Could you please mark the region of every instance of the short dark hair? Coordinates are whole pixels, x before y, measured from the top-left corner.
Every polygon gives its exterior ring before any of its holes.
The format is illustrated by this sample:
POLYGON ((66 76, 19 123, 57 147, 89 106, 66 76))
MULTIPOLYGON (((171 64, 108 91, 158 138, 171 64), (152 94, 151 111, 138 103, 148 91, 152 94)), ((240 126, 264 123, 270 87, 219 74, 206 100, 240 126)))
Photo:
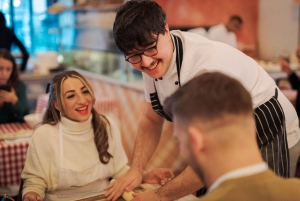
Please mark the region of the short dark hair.
POLYGON ((131 0, 122 5, 118 12, 117 12, 113 27, 113 33, 115 42, 120 51, 127 55, 131 50, 142 50, 155 42, 158 34, 165 34, 166 15, 160 5, 153 1, 147 0, 131 0))
POLYGON ((237 15, 233 15, 230 17, 230 21, 234 21, 235 20, 239 22, 241 25, 243 22, 243 21, 241 17, 237 15))
POLYGON ((0 58, 2 58, 6 60, 8 60, 12 62, 13 66, 12 72, 7 84, 11 86, 15 89, 16 89, 19 81, 19 74, 16 63, 15 64, 15 60, 14 58, 10 52, 11 51, 9 51, 5 49, 0 49, 0 58))
POLYGON ((210 73, 204 73, 194 78, 185 84, 169 97, 166 100, 164 106, 171 114, 176 116, 185 123, 189 124, 199 120, 204 124, 224 119, 229 115, 245 115, 253 114, 252 100, 250 94, 238 80, 218 72, 212 72, 210 73))

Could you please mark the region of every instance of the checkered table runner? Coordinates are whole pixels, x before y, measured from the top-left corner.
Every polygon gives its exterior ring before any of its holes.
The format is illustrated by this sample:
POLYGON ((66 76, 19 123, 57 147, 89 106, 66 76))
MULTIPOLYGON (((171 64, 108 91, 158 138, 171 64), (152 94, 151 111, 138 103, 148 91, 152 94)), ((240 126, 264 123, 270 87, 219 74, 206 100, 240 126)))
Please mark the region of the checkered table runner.
POLYGON ((49 98, 49 94, 42 94, 44 95, 40 95, 37 99, 37 102, 36 106, 35 113, 42 113, 44 108, 46 108, 48 103, 49 98))
POLYGON ((25 123, 8 123, 4 124, 0 124, 0 135, 10 133, 15 133, 21 130, 33 130, 25 123))
MULTIPOLYGON (((14 142, 14 141, 8 143, 4 141, 0 141, 0 186, 16 185, 20 183, 20 175, 23 169, 25 162, 27 149, 29 144, 26 140, 22 141, 22 139, 19 139, 14 142)), ((32 130, 26 123, 10 123, 8 124, 0 124, 0 135, 4 135, 10 133, 10 134, 22 130, 32 130)))
POLYGON ((105 114, 112 113, 118 116, 119 112, 118 104, 117 100, 109 98, 103 98, 99 99, 96 99, 96 103, 95 101, 94 107, 97 112, 101 114, 105 114))

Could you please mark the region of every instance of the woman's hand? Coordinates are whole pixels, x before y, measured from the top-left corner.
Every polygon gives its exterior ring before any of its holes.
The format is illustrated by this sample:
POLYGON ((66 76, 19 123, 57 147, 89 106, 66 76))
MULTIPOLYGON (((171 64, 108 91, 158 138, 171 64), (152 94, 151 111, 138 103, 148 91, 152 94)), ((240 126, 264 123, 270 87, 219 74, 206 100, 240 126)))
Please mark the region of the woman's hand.
POLYGON ((143 180, 145 183, 154 184, 159 184, 163 185, 167 182, 172 178, 174 177, 173 171, 171 169, 167 168, 157 168, 153 170, 143 174, 143 180))
POLYGON ((124 191, 130 192, 131 191, 136 187, 140 185, 142 180, 142 176, 141 171, 134 169, 131 168, 129 171, 119 178, 117 179, 113 182, 108 185, 104 190, 106 190, 105 197, 106 195, 108 201, 109 200, 115 201, 122 195, 124 191))
POLYGON ((18 98, 13 87, 12 86, 10 93, 9 91, 1 90, 0 91, 0 102, 12 103, 13 105, 17 103, 18 99, 18 98))
POLYGON ((44 200, 39 196, 40 195, 34 192, 30 192, 26 193, 23 197, 23 201, 40 201, 44 200))

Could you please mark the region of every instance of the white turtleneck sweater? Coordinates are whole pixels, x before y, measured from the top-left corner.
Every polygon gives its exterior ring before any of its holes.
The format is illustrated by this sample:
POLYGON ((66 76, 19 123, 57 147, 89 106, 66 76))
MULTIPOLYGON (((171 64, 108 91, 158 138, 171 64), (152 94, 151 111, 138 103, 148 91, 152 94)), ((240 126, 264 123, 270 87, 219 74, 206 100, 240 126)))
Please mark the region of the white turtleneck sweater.
MULTIPOLYGON (((39 127, 34 133, 32 137, 32 140, 28 148, 25 166, 21 176, 24 180, 24 184, 23 195, 28 192, 31 191, 38 193, 44 199, 45 192, 53 192, 61 189, 57 189, 60 163, 59 150, 59 124, 54 126, 46 124, 39 127)), ((64 167, 70 169, 77 171, 83 170, 89 167, 97 161, 100 163, 99 156, 94 141, 94 135, 91 121, 92 115, 86 122, 75 122, 63 117, 61 118, 63 138, 64 167)), ((113 156, 108 164, 100 164, 104 166, 99 173, 98 178, 93 178, 93 182, 97 180, 106 180, 110 177, 117 178, 121 176, 130 169, 128 165, 127 167, 128 160, 123 148, 118 127, 109 118, 110 126, 107 126, 109 141, 109 153, 113 156)), ((98 190, 103 190, 104 187, 98 190)))

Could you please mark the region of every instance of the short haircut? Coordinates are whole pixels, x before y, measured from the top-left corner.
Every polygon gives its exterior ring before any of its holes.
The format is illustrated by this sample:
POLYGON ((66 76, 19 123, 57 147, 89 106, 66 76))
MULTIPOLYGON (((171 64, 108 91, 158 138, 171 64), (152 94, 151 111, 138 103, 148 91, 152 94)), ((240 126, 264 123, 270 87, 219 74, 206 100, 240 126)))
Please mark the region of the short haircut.
POLYGON ((212 72, 210 73, 204 73, 194 78, 185 84, 169 97, 166 100, 164 105, 167 111, 179 118, 184 123, 188 126, 189 124, 200 121, 204 124, 214 122, 224 121, 228 116, 243 115, 247 116, 253 112, 252 101, 250 93, 245 89, 241 83, 237 80, 221 73, 217 72, 212 72))
POLYGON ((122 5, 118 12, 117 12, 113 27, 113 33, 115 42, 120 51, 126 55, 131 51, 135 49, 138 50, 142 50, 155 42, 158 34, 165 34, 166 15, 160 5, 153 1, 147 0, 137 1, 139 0, 131 0, 122 5))
POLYGON ((239 22, 241 25, 243 22, 243 21, 241 17, 237 15, 233 15, 230 17, 230 21, 234 21, 235 20, 239 22))

